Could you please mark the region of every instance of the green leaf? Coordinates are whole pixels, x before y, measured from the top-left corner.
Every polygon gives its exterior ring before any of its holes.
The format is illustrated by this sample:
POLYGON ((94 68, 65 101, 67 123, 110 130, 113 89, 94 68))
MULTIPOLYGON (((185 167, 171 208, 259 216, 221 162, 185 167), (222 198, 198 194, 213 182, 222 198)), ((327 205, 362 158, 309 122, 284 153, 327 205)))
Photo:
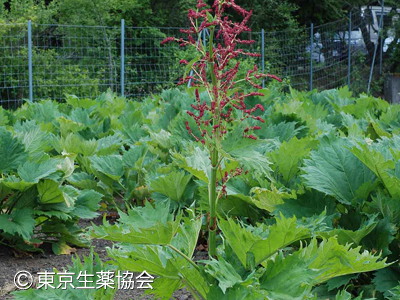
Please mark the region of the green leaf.
MULTIPOLYGON (((249 195, 250 189, 243 176, 240 177, 232 178, 226 183, 226 196, 218 200, 218 211, 221 215, 232 216, 241 216, 245 217, 256 218, 260 213, 259 209, 255 205, 249 195)), ((204 199, 208 199, 208 195, 204 195, 204 199)))
POLYGON ((63 203, 69 207, 73 206, 76 198, 79 194, 77 190, 71 186, 60 186, 59 183, 49 179, 45 179, 47 180, 42 181, 37 184, 37 188, 39 195, 39 199, 42 204, 50 204, 63 203))
POLYGON ((331 291, 339 288, 345 285, 346 285, 352 280, 357 278, 359 274, 348 274, 350 275, 345 275, 337 277, 335 277, 327 281, 328 291, 331 291))
POLYGON ((33 216, 33 210, 29 208, 22 208, 20 209, 16 209, 11 212, 11 214, 0 214, 0 230, 2 230, 6 233, 13 235, 17 234, 21 236, 24 240, 28 240, 32 237, 35 226, 35 220, 33 216))
POLYGON ((121 155, 109 155, 107 156, 93 156, 89 158, 92 165, 93 170, 100 172, 112 179, 117 181, 122 177, 124 172, 123 167, 122 159, 121 155))
POLYGON ((393 269, 391 268, 386 268, 376 271, 374 274, 374 279, 371 281, 373 282, 375 286, 377 291, 379 291, 383 293, 387 296, 389 295, 388 291, 396 287, 400 282, 400 274, 393 269))
POLYGON ((194 215, 190 217, 183 217, 182 219, 183 223, 179 227, 176 234, 172 240, 171 244, 175 247, 181 251, 191 259, 194 254, 194 252, 197 245, 202 224, 202 219, 199 217, 194 220, 194 215))
POLYGON ((264 154, 260 153, 256 148, 261 148, 266 146, 264 141, 258 140, 254 140, 246 138, 240 138, 242 137, 235 132, 230 134, 227 139, 223 141, 221 151, 223 152, 222 156, 223 155, 240 163, 241 166, 246 170, 250 172, 257 173, 261 175, 269 177, 271 170, 269 166, 271 163, 264 154))
POLYGON ((266 239, 262 239, 255 242, 249 250, 254 254, 255 258, 255 263, 258 264, 262 262, 280 249, 288 246, 297 241, 305 239, 311 236, 310 230, 305 227, 298 226, 296 217, 286 218, 282 215, 276 219, 276 224, 269 227, 269 233, 266 239))
POLYGON ((55 159, 48 159, 48 160, 38 163, 32 161, 28 161, 26 162, 18 168, 18 174, 24 181, 29 182, 37 183, 40 179, 44 178, 53 173, 57 171, 57 165, 59 161, 55 159))
POLYGON ((322 274, 316 278, 316 284, 322 283, 334 277, 364 272, 381 269, 386 267, 390 264, 386 264, 386 258, 380 261, 380 256, 375 256, 364 250, 362 253, 360 253, 361 247, 351 248, 349 244, 345 246, 339 244, 336 238, 330 238, 324 241, 317 247, 317 243, 314 239, 309 246, 298 252, 302 255, 300 257, 310 262, 309 267, 313 269, 323 270, 322 274))
POLYGON ((316 238, 312 240, 309 245, 285 257, 282 252, 273 259, 267 261, 266 266, 266 271, 260 280, 261 287, 271 292, 277 296, 272 299, 287 299, 288 296, 297 297, 310 290, 312 286, 322 283, 332 278, 344 275, 371 271, 384 268, 388 265, 378 256, 374 256, 366 251, 360 253, 360 247, 351 249, 349 245, 344 246, 339 244, 335 238, 331 238, 323 241, 318 245, 316 238))
POLYGON ((400 198, 400 178, 390 173, 390 170, 395 169, 395 162, 392 160, 386 159, 383 154, 378 151, 371 149, 366 145, 359 144, 358 147, 354 147, 350 150, 355 156, 377 176, 382 182, 392 197, 400 198))
POLYGON ((218 224, 224 235, 227 241, 237 256, 244 267, 247 267, 247 254, 256 241, 261 240, 261 238, 245 228, 236 223, 230 218, 227 220, 219 220, 218 224))
POLYGON ((163 299, 167 300, 172 299, 172 296, 175 291, 180 289, 180 288, 184 287, 180 280, 178 279, 172 279, 164 277, 159 277, 155 278, 152 284, 153 289, 144 293, 152 295, 157 299, 163 299))
POLYGON ((69 255, 76 251, 77 250, 69 246, 63 241, 59 241, 59 242, 52 244, 52 249, 54 253, 54 254, 59 255, 69 255))
POLYGON ((72 120, 68 119, 63 116, 62 116, 57 119, 58 123, 59 121, 61 136, 65 136, 70 133, 74 133, 78 132, 86 127, 84 124, 76 122, 72 120))
POLYGON ((271 185, 271 190, 263 188, 256 187, 251 190, 253 194, 251 199, 254 204, 261 209, 267 210, 269 212, 273 212, 277 206, 284 203, 284 199, 289 199, 294 198, 297 196, 286 192, 279 191, 274 185, 271 185))
POLYGON ((150 135, 151 143, 156 145, 164 149, 169 149, 172 147, 171 142, 171 133, 168 132, 163 129, 162 129, 158 132, 154 132, 150 131, 150 135))
POLYGON ((237 224, 231 219, 219 221, 219 226, 223 233, 225 238, 236 254, 244 267, 248 268, 247 262, 248 252, 252 253, 254 256, 255 265, 258 265, 282 248, 286 247, 297 241, 311 237, 310 229, 298 226, 296 218, 286 218, 282 215, 276 219, 276 224, 272 225, 268 227, 268 234, 266 238, 255 234, 237 224))
POLYGON ((283 142, 279 148, 270 154, 271 159, 274 164, 275 170, 279 171, 282 175, 285 182, 289 182, 293 178, 296 176, 299 171, 299 165, 302 160, 310 151, 317 143, 317 141, 310 137, 301 139, 294 137, 287 142, 283 142))
POLYGON ((0 126, 4 126, 8 125, 9 120, 7 114, 7 110, 3 109, 3 107, 0 107, 0 126))
POLYGON ((61 191, 59 183, 52 180, 44 180, 37 185, 37 188, 39 195, 40 202, 44 204, 55 203, 61 203, 65 201, 62 191, 61 191))
MULTIPOLYGON (((197 291, 205 300, 209 287, 203 276, 193 265, 183 258, 178 256, 168 248, 154 245, 139 246, 135 245, 118 250, 116 249, 108 250, 109 255, 119 267, 121 270, 128 270, 136 272, 141 272, 145 270, 151 274, 159 276, 162 278, 168 278, 170 283, 177 287, 181 286, 176 282, 178 281, 185 285, 189 286, 190 290, 197 291)), ((169 299, 170 289, 168 289, 165 294, 159 290, 157 294, 162 295, 162 299, 169 299)))
POLYGON ((95 189, 97 185, 97 183, 95 180, 94 176, 85 172, 80 172, 78 173, 74 173, 69 177, 67 179, 68 182, 77 187, 81 189, 95 189))
POLYGON ((192 152, 192 155, 184 156, 178 153, 171 153, 174 159, 178 166, 184 169, 196 177, 204 182, 208 183, 209 179, 211 176, 211 162, 209 158, 209 154, 207 150, 204 150, 198 147, 195 147, 192 152))
POLYGON ((297 122, 281 122, 277 124, 270 124, 267 126, 263 126, 257 133, 260 138, 267 139, 273 139, 278 140, 282 142, 284 141, 288 141, 294 137, 298 134, 305 128, 304 126, 300 126, 296 129, 297 122))
POLYGON ((135 119, 136 116, 142 112, 137 112, 135 113, 137 114, 133 113, 131 118, 125 117, 120 118, 123 125, 123 128, 120 129, 119 133, 125 138, 129 140, 131 144, 133 144, 140 140, 142 137, 146 136, 146 133, 140 123, 135 123, 130 119, 135 119))
POLYGON ((205 271, 206 272, 218 280, 218 284, 224 294, 228 288, 233 287, 235 284, 243 282, 241 277, 236 271, 232 265, 226 261, 221 257, 217 259, 219 260, 212 259, 208 261, 206 266, 205 271))
POLYGON ((376 227, 378 223, 372 216, 368 221, 368 222, 355 231, 352 230, 340 229, 339 228, 328 231, 322 232, 318 232, 317 235, 326 239, 336 236, 337 239, 340 244, 351 244, 354 246, 358 246, 363 238, 369 234, 376 227))
POLYGON ((181 202, 186 188, 192 177, 191 175, 185 175, 185 172, 181 172, 175 171, 177 172, 173 172, 166 174, 168 175, 161 176, 155 179, 150 182, 150 187, 152 191, 157 192, 166 196, 170 199, 177 202, 181 202))
POLYGON ((269 260, 266 264, 266 271, 260 279, 261 288, 267 290, 271 299, 278 300, 303 299, 309 294, 317 276, 321 275, 323 271, 313 268, 308 268, 309 262, 306 260, 301 258, 297 251, 295 253, 286 257, 280 252, 273 260, 269 260))
POLYGON ((333 196, 339 201, 345 204, 355 203, 366 198, 373 187, 373 183, 375 179, 374 175, 367 167, 354 157, 348 149, 349 143, 343 139, 338 139, 333 141, 325 138, 321 143, 320 147, 316 150, 311 152, 311 158, 305 160, 305 167, 301 168, 306 172, 302 176, 305 180, 305 184, 309 187, 333 196))
POLYGON ((97 100, 85 98, 78 98, 77 96, 73 95, 66 95, 65 100, 70 106, 78 108, 82 108, 87 109, 95 105, 97 100))
POLYGON ((172 239, 178 230, 180 217, 179 216, 174 220, 172 215, 169 212, 169 206, 165 204, 159 203, 154 209, 151 204, 147 203, 145 207, 138 207, 128 210, 128 213, 119 212, 120 216, 119 222, 115 225, 111 225, 104 222, 103 226, 93 226, 93 236, 113 241, 124 242, 135 244, 150 244, 165 245, 170 244, 172 239))
POLYGON ((371 205, 372 209, 373 209, 380 212, 384 218, 386 218, 391 221, 390 222, 395 224, 400 222, 400 209, 399 200, 395 198, 390 197, 386 195, 381 191, 378 190, 375 196, 372 196, 372 200, 371 205))
POLYGON ((400 285, 397 285, 396 287, 391 290, 387 291, 388 297, 388 299, 392 300, 396 300, 400 298, 400 285))
POLYGON ((50 133, 43 131, 37 123, 33 120, 29 120, 22 123, 16 123, 14 127, 15 132, 20 141, 24 144, 26 151, 30 153, 33 156, 37 156, 41 155, 45 152, 52 150, 51 142, 56 137, 50 133))
POLYGON ((28 118, 35 120, 38 124, 41 123, 50 123, 60 116, 61 114, 58 109, 58 105, 60 105, 55 101, 48 100, 44 100, 39 102, 29 103, 28 108, 28 118))
POLYGON ((55 147, 58 151, 60 153, 64 152, 68 154, 81 154, 85 156, 91 156, 96 152, 98 144, 97 140, 85 140, 78 134, 70 133, 64 138, 60 138, 59 145, 55 145, 55 147))
POLYGON ((376 251, 382 251, 383 255, 388 256, 391 252, 389 246, 395 238, 397 230, 396 224, 391 223, 388 219, 381 219, 378 223, 374 229, 362 241, 364 246, 369 247, 366 249, 373 249, 376 251))
MULTIPOLYGON (((270 298, 270 294, 264 290, 260 289, 257 283, 253 285, 251 284, 238 284, 231 288, 227 289, 225 295, 220 288, 216 286, 211 286, 208 294, 206 299, 242 300, 275 300, 275 298, 270 298)), ((292 297, 291 300, 295 300, 292 297)))
POLYGON ((98 215, 97 211, 99 208, 99 203, 102 199, 103 195, 93 190, 83 190, 85 191, 81 191, 75 202, 75 207, 72 213, 73 214, 78 217, 82 219, 90 219, 95 217, 98 215))
POLYGON ((17 169, 26 159, 27 155, 25 151, 24 145, 15 138, 13 138, 12 134, 5 129, 5 127, 0 127, 0 173, 5 173, 9 171, 17 169))
POLYGON ((127 214, 120 212, 120 218, 115 225, 105 224, 101 226, 93 226, 92 236, 114 241, 123 242, 117 249, 109 250, 109 255, 121 269, 139 272, 146 270, 151 274, 166 278, 159 283, 162 287, 167 282, 172 285, 164 292, 159 290, 155 293, 163 299, 169 299, 173 290, 184 285, 189 287, 191 291, 198 292, 204 299, 208 290, 208 284, 193 262, 189 261, 193 254, 197 241, 202 222, 202 218, 193 219, 194 215, 189 212, 191 216, 182 218, 179 214, 175 219, 170 212, 169 204, 160 202, 155 208, 147 201, 145 206, 129 209, 127 214))
POLYGON ((315 190, 309 190, 311 191, 306 191, 306 193, 302 195, 297 195, 297 199, 284 199, 284 203, 276 206, 275 209, 274 214, 277 215, 281 213, 286 217, 290 217, 295 216, 299 219, 305 217, 312 217, 316 215, 320 215, 324 211, 326 210, 327 215, 333 215, 336 210, 336 205, 334 200, 329 196, 327 196, 320 192, 315 190))
POLYGON ((356 99, 354 103, 343 106, 341 109, 343 112, 351 114, 355 116, 359 119, 361 119, 368 116, 368 114, 380 111, 382 110, 383 111, 387 109, 390 104, 384 100, 365 95, 362 95, 360 98, 356 99))
POLYGON ((3 180, 0 181, 3 185, 11 189, 21 191, 26 191, 26 190, 36 184, 32 182, 27 182, 20 179, 13 175, 12 175, 10 176, 9 176, 3 180))
POLYGON ((107 136, 97 140, 98 145, 97 148, 97 155, 109 155, 115 153, 120 149, 122 145, 122 141, 120 137, 117 135, 113 135, 111 136, 107 136))

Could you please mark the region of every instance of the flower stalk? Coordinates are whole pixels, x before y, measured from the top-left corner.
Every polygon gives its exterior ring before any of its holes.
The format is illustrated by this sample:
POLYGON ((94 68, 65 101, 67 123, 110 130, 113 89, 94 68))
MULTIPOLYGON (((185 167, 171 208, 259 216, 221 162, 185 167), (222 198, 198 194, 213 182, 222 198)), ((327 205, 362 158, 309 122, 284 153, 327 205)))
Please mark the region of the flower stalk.
MULTIPOLYGON (((246 103, 247 97, 264 95, 259 92, 246 92, 237 85, 243 80, 256 89, 262 88, 256 81, 267 77, 281 81, 275 75, 259 73, 257 66, 247 71, 245 78, 237 79, 240 66, 239 58, 243 56, 257 57, 261 55, 247 52, 240 46, 254 43, 254 40, 247 40, 240 37, 242 33, 251 31, 247 24, 252 14, 236 4, 234 0, 215 0, 210 9, 202 0, 198 0, 195 10, 189 10, 188 15, 191 28, 180 30, 187 35, 187 39, 181 38, 168 37, 161 43, 176 42, 182 47, 193 47, 199 55, 195 62, 179 61, 187 66, 189 72, 177 84, 183 84, 190 82, 195 89, 195 103, 191 105, 193 110, 186 112, 196 123, 196 132, 186 121, 186 128, 191 136, 206 147, 210 155, 211 171, 208 187, 209 204, 208 221, 208 238, 209 256, 216 257, 217 210, 218 197, 225 195, 227 177, 219 184, 217 174, 222 158, 219 152, 223 140, 234 122, 252 119, 264 123, 263 119, 259 116, 254 115, 256 111, 264 111, 264 107, 260 103, 250 108, 246 103), (241 22, 233 22, 226 16, 229 9, 243 18, 241 22), (210 34, 207 45, 197 41, 203 30, 208 30, 210 34), (200 95, 200 88, 207 93, 200 95)), ((243 138, 257 139, 254 131, 260 129, 260 126, 249 126, 244 129, 243 138)), ((237 172, 235 176, 241 172, 237 172)))
POLYGON ((209 194, 209 205, 210 211, 209 211, 208 234, 209 234, 208 239, 208 249, 210 257, 216 257, 216 242, 217 220, 217 191, 216 187, 217 179, 217 173, 219 165, 218 158, 219 154, 215 147, 211 152, 211 173, 208 190, 209 194))

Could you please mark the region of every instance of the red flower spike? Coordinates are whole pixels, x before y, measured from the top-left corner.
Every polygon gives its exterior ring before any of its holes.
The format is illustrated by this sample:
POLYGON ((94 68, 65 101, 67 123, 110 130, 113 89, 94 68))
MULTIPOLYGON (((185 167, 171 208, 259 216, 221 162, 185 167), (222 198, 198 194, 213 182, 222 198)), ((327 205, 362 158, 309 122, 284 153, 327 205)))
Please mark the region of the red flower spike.
POLYGON ((259 109, 264 112, 265 111, 264 107, 260 104, 256 104, 255 107, 257 109, 259 109))
POLYGON ((177 40, 173 37, 168 37, 164 39, 160 44, 162 45, 172 41, 173 41, 177 40))
POLYGON ((262 117, 257 116, 256 118, 255 116, 255 120, 257 120, 263 123, 265 123, 264 119, 260 118, 262 117))
MULTIPOLYGON (((196 8, 188 11, 190 28, 180 31, 187 35, 186 39, 169 37, 164 40, 162 44, 173 41, 182 46, 192 47, 200 54, 200 58, 191 66, 191 73, 180 80, 179 84, 190 82, 193 87, 202 87, 207 93, 210 99, 203 103, 201 102, 198 89, 195 89, 196 102, 191 107, 191 111, 187 113, 194 120, 198 130, 203 136, 208 135, 207 139, 194 138, 204 144, 209 143, 215 143, 214 139, 222 140, 227 132, 227 124, 252 118, 263 123, 265 122, 261 117, 253 115, 257 110, 266 111, 260 103, 253 106, 247 105, 247 97, 264 96, 258 91, 248 93, 238 92, 230 93, 234 89, 238 89, 237 83, 243 80, 237 79, 240 67, 239 56, 247 56, 256 57, 260 54, 247 52, 237 46, 254 44, 254 40, 238 38, 251 29, 247 25, 253 11, 248 11, 239 6, 234 0, 214 0, 210 10, 204 0, 197 0, 196 8), (215 41, 207 44, 207 50, 202 43, 197 43, 197 37, 204 28, 210 31, 214 31, 215 41), (233 23, 224 13, 230 14, 234 11, 242 17, 242 21, 233 23), (237 117, 233 110, 241 111, 241 117, 237 117)), ((246 72, 245 79, 247 83, 257 89, 262 88, 258 81, 263 78, 270 78, 281 82, 281 79, 274 75, 260 73, 256 65, 246 72)), ((262 128, 258 126, 253 126, 245 129, 246 137, 253 139, 257 137, 247 133, 262 128)), ((188 123, 185 123, 186 129, 193 135, 188 123)), ((187 60, 181 60, 180 64, 188 64, 187 60)), ((241 174, 238 170, 233 174, 241 174)))
POLYGON ((201 0, 199 0, 196 6, 199 10, 200 9, 207 6, 207 4, 206 4, 201 0))

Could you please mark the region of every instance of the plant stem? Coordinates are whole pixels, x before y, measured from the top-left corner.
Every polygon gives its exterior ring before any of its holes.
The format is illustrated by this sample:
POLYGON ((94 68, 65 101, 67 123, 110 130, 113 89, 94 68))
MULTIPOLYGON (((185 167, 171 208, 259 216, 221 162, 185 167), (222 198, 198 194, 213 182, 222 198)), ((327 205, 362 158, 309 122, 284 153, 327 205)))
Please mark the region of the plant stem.
POLYGON ((179 254, 180 255, 192 265, 192 266, 199 271, 199 268, 193 260, 192 260, 186 255, 178 249, 172 245, 170 244, 165 245, 168 247, 179 254))
POLYGON ((217 228, 216 205, 216 199, 217 201, 216 192, 216 180, 218 165, 218 150, 214 147, 211 151, 211 176, 208 189, 209 193, 209 198, 210 216, 208 224, 209 237, 208 238, 208 245, 209 257, 216 257, 216 232, 217 228))

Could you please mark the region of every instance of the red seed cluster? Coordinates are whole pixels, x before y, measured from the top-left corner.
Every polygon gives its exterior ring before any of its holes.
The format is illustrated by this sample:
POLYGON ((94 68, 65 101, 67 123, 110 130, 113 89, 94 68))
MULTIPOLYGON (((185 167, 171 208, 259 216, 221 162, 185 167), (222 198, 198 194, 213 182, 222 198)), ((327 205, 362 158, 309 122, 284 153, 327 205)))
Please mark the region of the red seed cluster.
MULTIPOLYGON (((208 94, 207 100, 200 99, 199 89, 195 90, 196 103, 191 105, 193 110, 187 112, 194 120, 198 128, 199 134, 195 135, 187 121, 186 126, 189 133, 198 141, 205 143, 213 139, 222 139, 227 132, 229 123, 235 121, 235 116, 241 120, 251 118, 257 121, 264 122, 262 118, 253 114, 258 110, 264 111, 264 107, 260 103, 250 108, 246 103, 246 98, 253 96, 263 96, 261 92, 253 92, 247 93, 239 91, 233 93, 231 92, 240 81, 246 81, 255 88, 262 89, 260 85, 256 83, 257 79, 268 77, 280 81, 275 75, 259 73, 256 65, 247 72, 245 78, 241 80, 236 78, 240 67, 240 62, 236 61, 239 55, 254 56, 260 55, 247 52, 239 46, 253 44, 255 40, 247 40, 239 38, 242 33, 251 31, 247 24, 253 12, 248 11, 236 4, 234 0, 215 0, 211 8, 201 0, 197 0, 196 10, 189 10, 188 17, 191 27, 180 31, 187 35, 187 39, 168 37, 161 43, 175 41, 181 46, 191 46, 196 48, 197 52, 201 54, 199 59, 191 67, 191 74, 181 79, 178 84, 184 84, 189 82, 195 87, 204 87, 208 94), (212 45, 205 45, 197 38, 203 29, 215 30, 214 41, 212 45), (232 22, 226 15, 227 10, 233 10, 243 18, 241 22, 232 22), (240 111, 240 113, 233 115, 234 110, 240 111)), ((257 139, 251 132, 260 129, 259 125, 244 129, 244 138, 257 139)), ((181 60, 180 64, 188 64, 187 60, 181 60)))
MULTIPOLYGON (((220 197, 226 196, 227 195, 226 186, 227 181, 232 178, 239 176, 243 173, 243 169, 241 168, 237 168, 233 170, 232 170, 229 172, 225 171, 225 172, 221 179, 221 184, 222 184, 221 188, 221 192, 220 197)), ((218 183, 217 184, 218 186, 218 183)))

